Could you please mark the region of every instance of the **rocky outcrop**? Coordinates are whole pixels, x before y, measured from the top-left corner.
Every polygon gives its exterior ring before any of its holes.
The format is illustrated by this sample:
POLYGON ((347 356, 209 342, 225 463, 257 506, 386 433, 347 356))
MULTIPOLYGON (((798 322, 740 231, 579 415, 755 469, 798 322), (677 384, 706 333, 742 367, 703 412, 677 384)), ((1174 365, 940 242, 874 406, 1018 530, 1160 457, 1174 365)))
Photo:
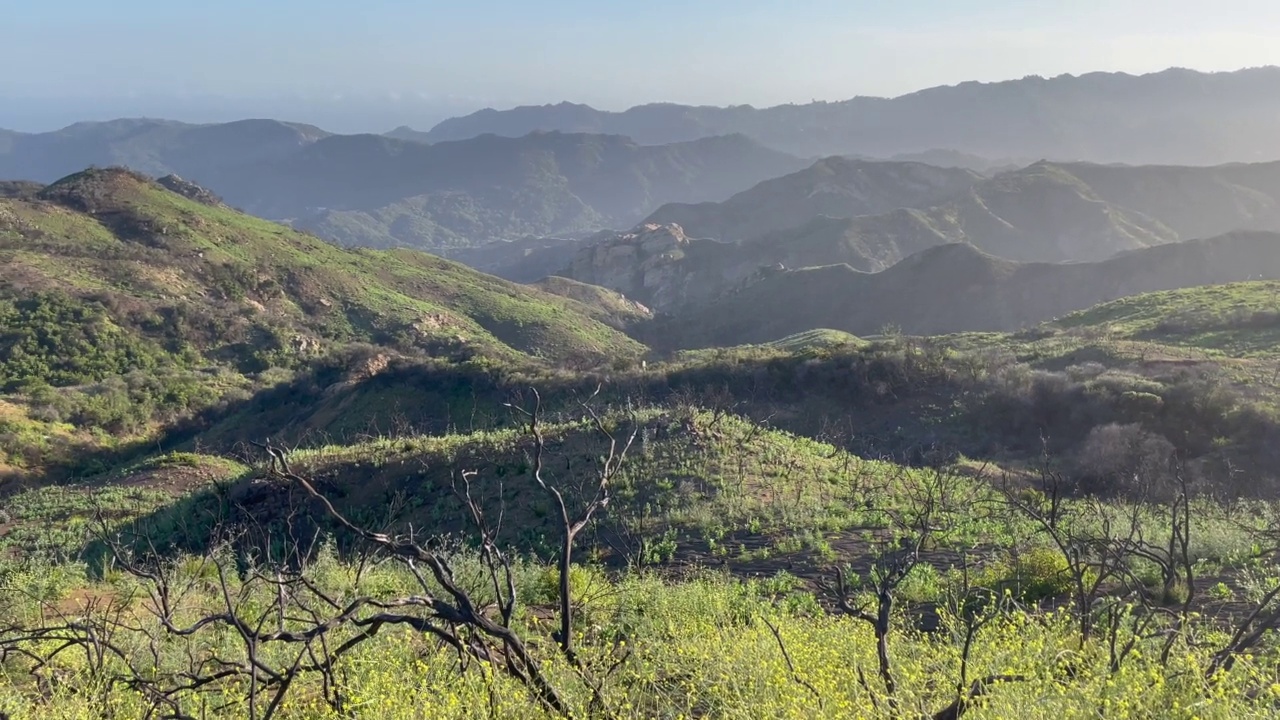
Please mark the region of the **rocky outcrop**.
POLYGON ((670 312, 684 305, 712 300, 729 285, 745 280, 756 270, 756 266, 745 267, 734 257, 732 244, 688 237, 680 225, 648 223, 629 231, 601 233, 584 243, 563 275, 575 280, 611 289, 659 313, 670 312))
POLYGON ((222 206, 222 201, 217 195, 197 184, 186 180, 174 174, 170 174, 158 179, 158 184, 173 192, 200 203, 212 206, 222 206))

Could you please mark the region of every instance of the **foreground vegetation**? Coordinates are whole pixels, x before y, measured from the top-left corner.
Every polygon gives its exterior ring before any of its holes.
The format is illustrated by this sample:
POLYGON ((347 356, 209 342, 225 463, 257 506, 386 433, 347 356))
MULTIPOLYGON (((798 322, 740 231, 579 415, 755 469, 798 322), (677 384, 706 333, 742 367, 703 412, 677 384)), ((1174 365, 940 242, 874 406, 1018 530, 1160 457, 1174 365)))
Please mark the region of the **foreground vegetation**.
MULTIPOLYGON (((271 447, 257 470, 223 464, 221 502, 182 504, 143 523, 120 522, 147 504, 145 495, 97 503, 83 523, 89 544, 78 560, 30 547, 3 566, 0 710, 14 717, 801 717, 1270 717, 1280 708, 1280 660, 1268 631, 1280 621, 1277 580, 1267 544, 1275 537, 1275 510, 1262 503, 1233 507, 1193 500, 1184 484, 1141 502, 1119 503, 1060 496, 1053 477, 1043 478, 1048 494, 957 468, 858 468, 833 474, 833 491, 857 490, 858 533, 817 532, 816 537, 845 540, 823 552, 789 544, 786 535, 733 515, 713 490, 687 498, 724 512, 723 522, 774 538, 770 556, 728 554, 716 570, 677 551, 620 555, 610 564, 601 534, 563 535, 571 525, 601 529, 651 517, 624 502, 636 480, 670 477, 652 465, 626 479, 629 428, 599 415, 597 457, 576 481, 555 472, 558 428, 530 425, 526 472, 484 476, 466 469, 484 460, 464 450, 470 441, 429 440, 412 451, 449 452, 456 464, 449 491, 426 497, 426 507, 391 502, 381 523, 324 468, 361 458, 368 471, 400 465, 392 447, 297 456, 271 447), (470 517, 452 536, 414 534, 406 517, 470 517), (184 532, 206 544, 198 552, 173 548, 184 532), (543 531, 526 553, 513 550, 539 526, 543 531), (537 498, 563 509, 562 515, 541 510, 537 498), (295 498, 275 507, 262 495, 295 498)), ((736 497, 766 501, 796 477, 754 470, 757 486, 736 497)), ((192 467, 213 461, 177 457, 147 464, 140 472, 192 467)), ((26 499, 28 518, 49 505, 26 499)))
MULTIPOLYGON (((1214 652, 1198 645, 1226 644, 1229 636, 1206 625, 1196 636, 1196 646, 1181 643, 1165 659, 1160 639, 1137 639, 1116 668, 1104 640, 1081 647, 1068 613, 1011 611, 976 618, 953 598, 939 610, 941 630, 924 634, 896 616, 891 644, 895 690, 891 701, 878 675, 874 630, 862 621, 821 612, 810 595, 794 591, 785 578, 749 583, 710 574, 673 584, 649 575, 610 580, 581 573, 586 617, 576 666, 559 654, 536 612, 524 605, 512 624, 523 636, 536 639, 539 668, 577 715, 625 718, 916 717, 937 713, 971 692, 973 682, 993 677, 969 708, 968 717, 1244 718, 1274 716, 1280 696, 1275 690, 1278 668, 1269 653, 1240 660, 1230 671, 1205 676, 1214 652)), ((8 681, 0 693, 0 708, 17 718, 142 717, 152 711, 153 699, 110 678, 131 673, 125 662, 134 662, 146 679, 173 685, 203 657, 207 674, 217 663, 244 663, 248 653, 237 631, 212 625, 188 638, 165 635, 136 581, 125 578, 81 592, 81 600, 6 610, 19 621, 87 624, 119 613, 146 632, 118 633, 111 640, 127 659, 87 657, 80 647, 63 654, 35 680, 17 671, 22 661, 8 661, 8 681), (167 637, 154 656, 147 636, 167 637)), ((407 627, 389 627, 336 662, 330 687, 319 671, 301 676, 276 707, 276 717, 482 718, 554 717, 519 680, 407 627)), ((385 567, 364 571, 322 555, 305 570, 327 596, 342 606, 369 595, 385 598, 419 592, 409 574, 385 567)), ((191 559, 174 563, 174 587, 193 587, 169 620, 183 629, 205 613, 223 606, 217 577, 209 565, 191 559)), ((243 677, 177 695, 191 716, 248 717, 247 682, 243 677)), ((230 576, 227 587, 239 614, 254 621, 266 617, 266 634, 275 633, 275 588, 230 576)), ((259 663, 275 672, 294 667, 302 643, 264 642, 255 651, 259 663)), ((518 586, 530 602, 547 601, 542 570, 522 567, 518 586)), ((310 649, 320 658, 360 635, 352 626, 334 632, 310 649)), ((29 577, 9 580, 9 592, 48 597, 49 584, 29 577)), ((28 645, 49 654, 66 633, 28 645)), ((265 717, 269 689, 256 710, 265 717)), ((1123 647, 1135 638, 1120 634, 1123 647)))

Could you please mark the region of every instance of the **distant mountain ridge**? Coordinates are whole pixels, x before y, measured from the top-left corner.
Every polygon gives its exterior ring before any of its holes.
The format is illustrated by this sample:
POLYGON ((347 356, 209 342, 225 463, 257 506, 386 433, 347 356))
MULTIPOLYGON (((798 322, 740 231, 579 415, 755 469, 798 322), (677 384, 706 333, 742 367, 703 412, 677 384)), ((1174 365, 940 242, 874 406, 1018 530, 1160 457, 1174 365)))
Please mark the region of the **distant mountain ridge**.
POLYGON ((1249 280, 1280 278, 1280 233, 1240 232, 1215 238, 1170 244, 1136 251, 1095 263, 1018 263, 993 256, 962 242, 926 249, 879 273, 864 273, 843 264, 763 273, 757 280, 713 302, 654 322, 642 336, 668 349, 763 343, 819 327, 861 335, 877 334, 887 325, 920 335, 973 331, 1009 331, 1024 328, 1114 299, 1149 292, 1249 280))
POLYGON ((720 200, 763 180, 804 167, 805 162, 735 134, 658 147, 638 145, 626 137, 538 132, 517 139, 492 136, 432 145, 375 135, 334 135, 310 126, 266 120, 251 120, 215 125, 193 125, 160 120, 136 119, 74 125, 52 133, 0 135, 0 178, 50 182, 89 165, 124 166, 157 177, 177 174, 210 189, 229 203, 269 219, 288 220, 333 241, 352 246, 437 248, 478 245, 491 240, 599 230, 604 227, 630 227, 662 204, 676 200, 720 200))
POLYGON ((333 136, 284 159, 244 169, 235 182, 224 181, 228 201, 264 217, 285 218, 345 245, 431 247, 472 246, 490 240, 594 231, 609 227, 630 227, 658 206, 677 198, 726 198, 765 179, 805 166, 803 160, 763 147, 741 135, 708 138, 662 146, 641 146, 622 136, 570 134, 551 132, 510 139, 491 135, 464 141, 428 145, 376 136, 333 136))
POLYGON ((172 174, 188 175, 203 182, 213 169, 288 155, 331 134, 314 126, 266 119, 253 119, 217 124, 194 124, 147 118, 130 118, 101 122, 81 122, 53 132, 39 133, 0 132, 0 178, 28 180, 50 183, 90 166, 124 166, 155 177, 172 174))
POLYGON ((464 139, 488 133, 518 137, 534 130, 623 134, 645 144, 660 144, 739 132, 771 147, 801 156, 857 155, 885 157, 940 148, 991 158, 1024 157, 1109 162, 1208 165, 1239 161, 1262 161, 1280 158, 1280 139, 1273 130, 1280 115, 1280 67, 1264 67, 1212 74, 1177 68, 1139 76, 1122 73, 1094 73, 1046 78, 1035 76, 995 83, 972 82, 928 89, 895 98, 858 97, 842 102, 822 102, 757 109, 750 106, 718 107, 652 104, 612 113, 573 103, 485 110, 441 122, 425 134, 400 128, 396 135, 430 142, 464 139))

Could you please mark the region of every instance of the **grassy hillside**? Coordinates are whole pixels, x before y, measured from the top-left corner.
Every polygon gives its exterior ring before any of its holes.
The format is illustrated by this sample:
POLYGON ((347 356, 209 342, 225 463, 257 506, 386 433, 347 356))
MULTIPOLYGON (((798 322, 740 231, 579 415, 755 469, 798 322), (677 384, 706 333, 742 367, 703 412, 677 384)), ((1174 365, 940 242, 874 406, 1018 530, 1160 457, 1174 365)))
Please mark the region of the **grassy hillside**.
POLYGON ((1157 341, 1161 344, 1219 353, 1229 357, 1253 359, 1273 359, 1280 355, 1280 281, 1260 281, 1166 291, 1129 297, 1068 315, 1054 322, 1056 326, 1069 329, 1087 327, 1098 328, 1113 336, 1139 341, 1157 341))
POLYGON ((615 292, 602 287, 552 275, 542 279, 531 285, 545 292, 577 301, 583 305, 593 317, 613 327, 624 329, 638 322, 651 319, 654 315, 649 309, 615 292))
MULTIPOLYGON (((832 330, 811 331, 760 347, 709 349, 654 363, 583 370, 559 365, 438 358, 374 348, 312 362, 288 380, 169 427, 127 457, 101 457, 98 472, 0 486, 0 647, 7 648, 0 711, 19 717, 140 716, 166 701, 214 717, 244 717, 249 700, 237 667, 304 668, 282 691, 279 718, 335 715, 337 706, 405 717, 556 717, 503 662, 481 628, 468 642, 487 644, 463 664, 447 633, 476 625, 453 607, 472 607, 521 638, 533 664, 579 717, 608 702, 614 717, 933 717, 958 701, 954 687, 936 680, 964 672, 1019 675, 987 684, 972 717, 1087 715, 1104 706, 1135 717, 1164 717, 1168 707, 1194 705, 1202 717, 1266 716, 1277 659, 1268 634, 1229 670, 1215 669, 1215 655, 1274 586, 1273 538, 1280 426, 1273 337, 1275 283, 1256 282, 1123 299, 1026 332, 921 338, 890 332, 866 341, 832 330), (531 474, 537 443, 508 401, 528 407, 531 384, 543 391, 543 478, 562 492, 573 514, 593 497, 611 438, 631 445, 604 506, 582 527, 566 577, 575 655, 559 650, 559 512, 531 474), (352 521, 377 533, 409 533, 451 568, 442 575, 468 595, 465 602, 411 566, 356 538, 247 442, 269 439, 288 450, 288 463, 352 521), (837 568, 856 607, 878 607, 890 619, 884 630, 838 611, 837 568), (311 632, 331 676, 298 661, 311 632), (261 644, 247 649, 234 618, 259 618, 261 644), (57 650, 98 641, 108 637, 109 655, 57 650), (879 649, 887 648, 892 686, 877 673, 879 649), (495 534, 480 537, 467 497, 495 534), (132 612, 172 597, 171 613, 132 612), (509 617, 494 604, 495 592, 513 595, 509 617), (173 691, 157 702, 152 683, 173 691), (579 402, 599 412, 599 428, 579 402)), ((65 323, 97 339, 86 363, 145 363, 145 351, 110 341, 132 332, 106 319, 65 323)), ((0 401, 0 439, 11 439, 38 408, 22 395, 0 401)), ((1022 267, 955 246, 981 262, 975 269, 949 257, 954 274, 985 279, 1022 267)), ((590 299, 605 316, 616 296, 553 277, 545 287, 590 299)), ((84 423, 45 418, 39 433, 84 433, 84 423)), ((29 329, 51 309, 4 325, 29 329)), ((414 267, 414 254, 390 255, 414 267)))
POLYGON ((426 348, 474 345, 483 350, 562 358, 576 349, 603 354, 635 349, 628 340, 582 317, 578 304, 476 273, 457 264, 416 252, 345 251, 312 237, 220 207, 196 203, 122 170, 103 170, 74 175, 45 189, 35 202, 9 201, 4 205, 6 286, 88 295, 133 296, 147 311, 203 314, 195 324, 224 320, 228 326, 201 338, 174 338, 176 342, 208 343, 197 350, 212 353, 259 328, 292 329, 303 336, 295 342, 368 340, 426 348))
MULTIPOLYGON (((1017 330, 1120 297, 1161 290, 1280 276, 1280 236, 1268 233, 1237 233, 1210 240, 1170 244, 1125 254, 1101 262, 1061 264, 1019 263, 994 257, 964 243, 952 243, 925 250, 879 273, 864 273, 843 264, 769 273, 709 304, 654 322, 650 336, 653 342, 688 348, 763 342, 814 328, 831 328, 859 335, 874 334, 887 325, 918 335, 971 331, 1017 330)), ((1162 307, 1170 313, 1163 322, 1176 322, 1177 310, 1162 307)))
POLYGON ((321 240, 220 206, 196 202, 124 170, 92 170, 65 178, 30 198, 0 201, 0 390, 17 394, 29 422, 70 420, 82 429, 97 428, 126 435, 209 404, 233 390, 238 392, 352 344, 373 343, 388 351, 456 358, 485 357, 519 363, 576 360, 587 363, 637 356, 645 348, 592 316, 597 311, 574 300, 489 277, 452 262, 411 251, 345 251, 321 240))

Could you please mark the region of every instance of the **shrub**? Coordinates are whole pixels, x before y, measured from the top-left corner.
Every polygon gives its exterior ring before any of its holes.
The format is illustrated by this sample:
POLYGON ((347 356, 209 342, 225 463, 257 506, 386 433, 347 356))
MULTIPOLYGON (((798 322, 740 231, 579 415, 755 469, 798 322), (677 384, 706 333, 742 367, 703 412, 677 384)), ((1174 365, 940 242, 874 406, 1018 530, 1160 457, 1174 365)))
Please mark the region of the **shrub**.
POLYGON ((1072 574, 1066 558, 1054 548, 1039 547, 1023 553, 1002 559, 985 568, 977 574, 975 585, 1008 592, 1021 602, 1033 603, 1065 595, 1072 591, 1072 574))
POLYGON ((1121 424, 1111 423, 1093 428, 1077 452, 1076 462, 1083 478, 1082 488, 1088 491, 1109 494, 1148 494, 1160 497, 1170 480, 1175 448, 1167 439, 1146 430, 1139 424, 1121 424))

